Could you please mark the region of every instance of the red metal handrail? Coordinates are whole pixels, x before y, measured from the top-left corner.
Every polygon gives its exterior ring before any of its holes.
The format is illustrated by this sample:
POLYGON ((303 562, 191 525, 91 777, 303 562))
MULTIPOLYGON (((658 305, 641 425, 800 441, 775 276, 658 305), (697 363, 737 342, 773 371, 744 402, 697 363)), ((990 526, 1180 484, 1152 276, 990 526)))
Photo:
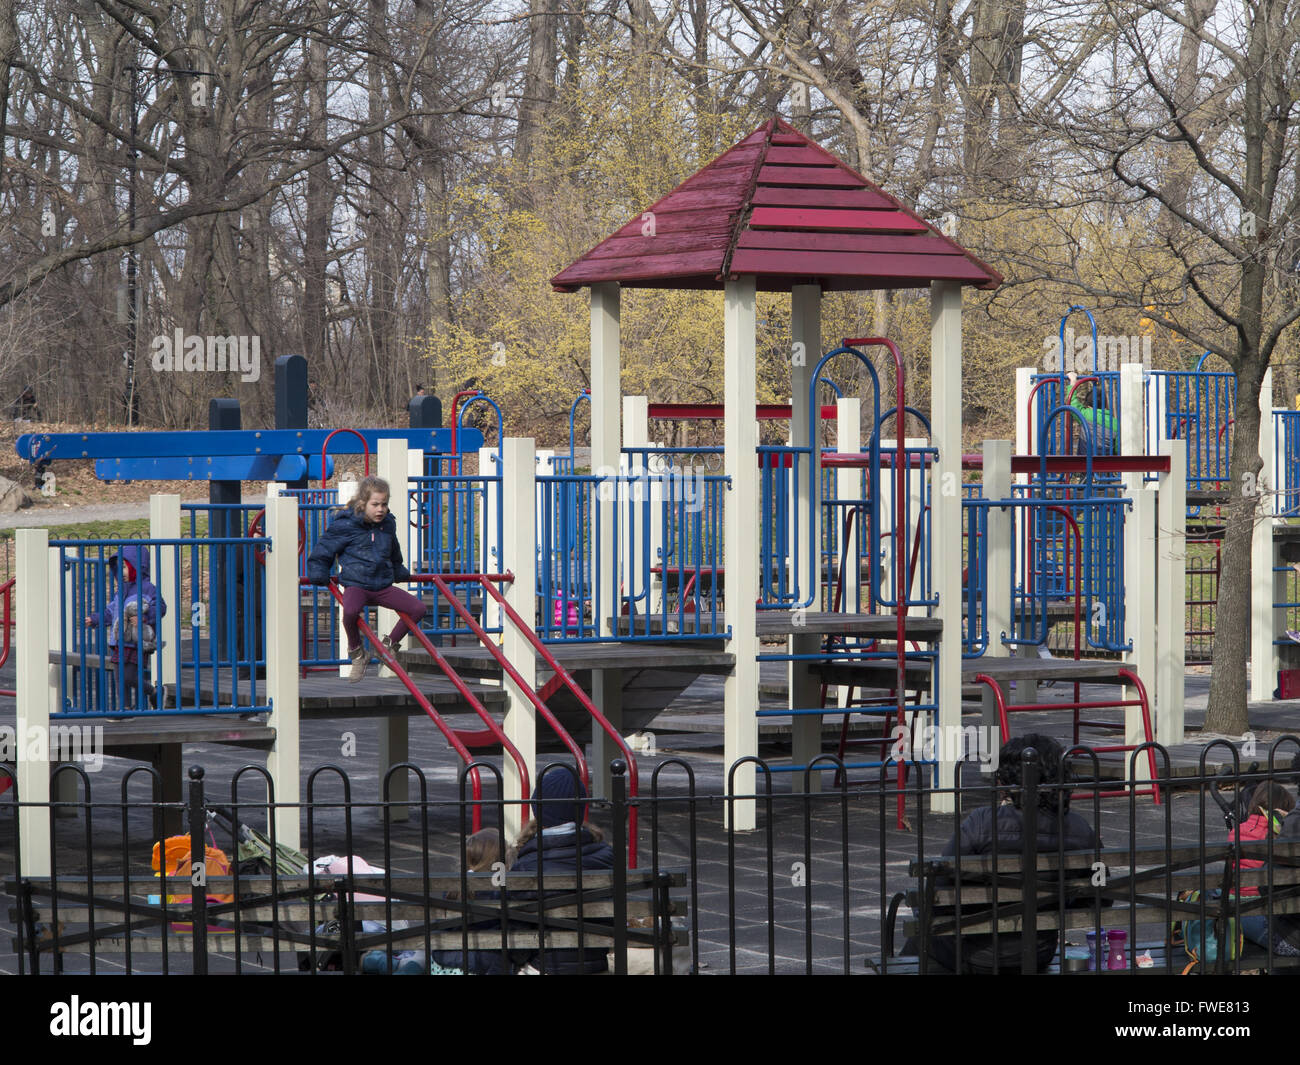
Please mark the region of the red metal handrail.
POLYGON ((341 433, 349 433, 357 437, 361 442, 363 449, 364 475, 369 477, 370 471, 370 454, 367 441, 359 431, 349 428, 343 428, 335 430, 328 434, 322 444, 321 456, 322 478, 321 486, 322 490, 326 489, 328 480, 326 462, 328 446, 333 437, 341 433))
MULTIPOLYGON (((501 608, 503 612, 528 640, 543 661, 571 692, 583 708, 620 749, 628 766, 628 795, 631 802, 628 809, 629 853, 629 868, 637 868, 637 804, 639 772, 635 757, 623 738, 591 701, 586 694, 537 636, 533 628, 526 623, 492 583, 484 578, 479 582, 501 608)), ((475 628, 482 632, 458 601, 450 597, 454 607, 475 628)), ((433 576, 435 586, 441 582, 441 577, 433 576)), ((495 647, 495 642, 488 639, 489 650, 495 647)))
MULTIPOLYGON (((590 774, 582 749, 564 728, 532 686, 526 683, 495 641, 473 617, 457 597, 452 594, 449 584, 441 575, 419 575, 411 577, 413 581, 432 583, 447 600, 450 606, 472 631, 505 673, 521 690, 575 759, 579 775, 584 785, 590 790, 590 774)), ((485 576, 480 583, 496 593, 493 586, 485 576)), ((555 670, 557 677, 563 670, 556 664, 555 670)), ((457 575, 463 580, 470 575, 457 575)))
MULTIPOLYGON (((369 640, 377 654, 392 670, 444 736, 466 765, 472 765, 475 759, 453 730, 449 728, 406 672, 387 651, 378 637, 362 617, 358 617, 359 629, 369 640)), ((476 767, 470 770, 471 788, 474 804, 472 819, 473 831, 477 832, 481 827, 482 788, 479 771, 476 767)), ((336 582, 332 578, 327 586, 333 598, 342 606, 343 595, 336 582)))
MULTIPOLYGON (((493 736, 515 763, 520 778, 522 795, 531 795, 530 775, 526 763, 518 749, 508 737, 486 708, 427 636, 409 616, 399 611, 398 615, 408 626, 411 632, 458 692, 471 706, 493 736)), ((529 818, 529 807, 525 803, 522 808, 521 824, 526 824, 529 818)))

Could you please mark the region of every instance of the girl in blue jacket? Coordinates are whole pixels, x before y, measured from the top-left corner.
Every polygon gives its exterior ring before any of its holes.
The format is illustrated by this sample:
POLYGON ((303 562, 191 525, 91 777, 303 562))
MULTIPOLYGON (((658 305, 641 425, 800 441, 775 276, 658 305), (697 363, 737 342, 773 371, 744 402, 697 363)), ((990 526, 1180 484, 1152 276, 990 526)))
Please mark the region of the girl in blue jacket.
POLYGON ((107 559, 108 573, 118 584, 115 592, 111 585, 103 611, 90 614, 85 619, 86 629, 96 628, 102 623, 107 630, 108 661, 123 665, 125 707, 138 706, 138 690, 149 700, 154 694, 148 662, 142 660, 157 649, 156 625, 168 608, 152 583, 149 551, 130 543, 107 559))
MULTIPOLYGON (((410 579, 410 572, 404 565, 394 517, 388 509, 390 490, 386 480, 368 476, 360 482, 355 496, 345 508, 336 513, 308 559, 308 578, 313 584, 327 586, 336 557, 340 566, 337 581, 343 588, 343 625, 348 638, 348 655, 351 661, 350 682, 359 682, 364 675, 368 661, 358 627, 358 617, 367 606, 376 605, 407 615, 417 625, 426 613, 426 606, 415 596, 393 585, 410 579)), ((401 617, 383 643, 390 652, 396 651, 410 628, 401 617)))

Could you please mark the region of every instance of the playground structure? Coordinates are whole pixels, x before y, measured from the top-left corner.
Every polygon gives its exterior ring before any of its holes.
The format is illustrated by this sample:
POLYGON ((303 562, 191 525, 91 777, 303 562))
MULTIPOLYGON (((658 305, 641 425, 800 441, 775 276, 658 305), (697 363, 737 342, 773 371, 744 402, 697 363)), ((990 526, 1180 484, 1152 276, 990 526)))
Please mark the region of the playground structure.
MULTIPOLYGON (((1025 436, 962 455, 960 285, 997 286, 999 275, 779 119, 764 126, 654 206, 657 237, 632 222, 555 278, 557 289, 589 288, 592 323, 590 472, 577 472, 573 408, 567 457, 506 436, 502 410, 479 392, 456 396, 448 430, 224 431, 181 444, 132 433, 20 440, 26 457, 94 457, 107 475, 188 479, 327 478, 326 447, 370 455, 394 488, 393 511, 408 530, 407 559, 430 609, 416 649, 380 659, 405 692, 383 719, 380 768, 404 762, 408 714, 428 716, 466 763, 501 750, 507 798, 526 795, 540 749, 559 743, 601 794, 612 756, 628 760, 633 797, 637 763, 622 737, 642 723, 630 677, 723 673, 725 757, 737 796, 755 795, 758 771, 805 773, 815 789, 823 772, 894 764, 952 788, 960 756, 927 753, 916 737, 927 728, 961 728, 964 681, 980 686, 985 724, 1008 735, 1013 713, 1042 708, 1071 713, 1077 730, 1102 708, 1121 710, 1119 752, 1151 740, 1182 742, 1183 656, 1159 635, 1182 631, 1190 473, 1192 415, 1160 413, 1141 365, 1124 365, 1107 384, 1121 429, 1118 454, 1064 454, 1065 423, 1082 419, 1064 404, 1060 376, 1024 383, 1025 436), (686 410, 619 395, 619 316, 623 288, 665 285, 723 290, 726 309, 724 404, 686 410), (822 344, 819 304, 823 290, 930 287, 932 328, 929 418, 919 415, 896 347, 885 337, 822 344), (759 288, 792 293, 792 404, 772 410, 756 406, 755 295, 759 288), (822 722, 857 713, 908 729, 901 758, 881 739, 873 756, 848 763, 823 756, 822 722), (651 418, 722 415, 723 448, 667 448, 651 443, 651 418), (758 761, 759 722, 767 716, 791 721, 793 757, 787 766, 758 761), (763 660, 786 664, 788 707, 761 709, 757 673, 763 660), (860 366, 870 394, 824 403, 833 372, 860 366), (789 444, 759 447, 755 417, 789 418, 789 444), (464 424, 466 409, 482 405, 496 413, 496 446, 464 424), (1075 684, 1073 700, 1039 704, 1033 688, 1039 678, 1075 684), (1072 629, 1070 656, 1039 659, 1053 625, 1072 629), (1081 683, 1116 687, 1117 697, 1080 696, 1081 683), (894 390, 885 397, 876 359, 891 367, 894 390), (449 723, 451 712, 473 713, 473 730, 449 723), (819 441, 833 419, 834 451, 819 441)), ((19 730, 62 720, 267 714, 270 774, 278 802, 299 799, 297 730, 315 674, 343 666, 337 609, 325 589, 302 590, 302 560, 348 488, 271 486, 263 505, 229 502, 184 509, 176 496, 154 498, 147 549, 167 612, 147 693, 145 665, 114 668, 108 648, 81 632, 81 610, 115 596, 105 561, 123 542, 54 542, 40 529, 18 533, 19 730)), ((19 788, 35 802, 48 795, 48 767, 19 762, 19 788)), ((753 828, 757 804, 747 797, 728 806, 736 828, 753 828)), ((297 841, 296 814, 276 823, 281 841, 297 841)), ((388 798, 408 797, 400 773, 388 798)), ((34 817, 24 839, 46 839, 34 817)), ((39 841, 24 858, 40 864, 39 841)))

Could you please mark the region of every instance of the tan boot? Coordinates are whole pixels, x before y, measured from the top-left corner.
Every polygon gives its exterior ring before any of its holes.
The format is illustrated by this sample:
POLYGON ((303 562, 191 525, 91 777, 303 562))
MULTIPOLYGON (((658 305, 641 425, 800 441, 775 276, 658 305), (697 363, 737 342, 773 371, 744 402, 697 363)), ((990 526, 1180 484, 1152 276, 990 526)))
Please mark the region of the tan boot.
POLYGON ((368 662, 368 656, 364 647, 349 651, 351 667, 348 677, 349 682, 354 684, 360 682, 365 674, 368 662))

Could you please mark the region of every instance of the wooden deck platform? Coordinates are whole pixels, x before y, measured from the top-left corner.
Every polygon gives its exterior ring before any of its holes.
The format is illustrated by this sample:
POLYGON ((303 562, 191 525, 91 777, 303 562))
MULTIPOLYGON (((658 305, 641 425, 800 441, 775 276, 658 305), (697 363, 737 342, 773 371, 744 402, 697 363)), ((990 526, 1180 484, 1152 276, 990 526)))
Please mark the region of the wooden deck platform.
MULTIPOLYGON (((726 675, 734 665, 734 656, 721 650, 721 641, 695 641, 688 643, 578 643, 549 645, 548 650, 589 697, 593 689, 593 670, 619 670, 622 682, 621 717, 617 724, 624 735, 644 729, 701 675, 726 675)), ((564 687, 546 692, 552 673, 540 656, 536 656, 538 686, 546 695, 546 705, 576 741, 586 743, 592 738, 591 718, 571 691, 564 687)), ((500 679, 503 673, 487 649, 479 644, 439 648, 447 663, 463 677, 500 679)), ((422 648, 399 652, 399 661, 411 674, 426 677, 438 670, 422 648)))
MULTIPOLYGON (((983 657, 962 660, 962 681, 970 685, 980 673, 986 675, 1003 687, 1013 681, 1060 682, 1074 682, 1121 685, 1126 683, 1118 674, 1118 670, 1125 667, 1125 663, 1113 660, 1046 658, 998 658, 983 657)), ((896 663, 886 659, 863 662, 831 662, 817 668, 824 683, 852 685, 863 688, 893 688, 896 675, 896 663)), ((927 664, 908 666, 907 675, 909 687, 923 691, 928 690, 931 672, 927 664)))

